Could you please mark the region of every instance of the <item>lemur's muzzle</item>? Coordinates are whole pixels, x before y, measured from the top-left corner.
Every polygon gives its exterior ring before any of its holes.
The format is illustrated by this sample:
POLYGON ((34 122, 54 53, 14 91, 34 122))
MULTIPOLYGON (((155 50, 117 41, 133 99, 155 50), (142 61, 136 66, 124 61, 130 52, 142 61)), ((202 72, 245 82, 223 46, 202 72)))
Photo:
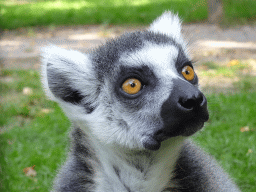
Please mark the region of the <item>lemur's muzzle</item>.
POLYGON ((163 104, 161 110, 161 115, 164 125, 153 133, 144 144, 144 147, 150 150, 157 150, 161 147, 161 142, 171 137, 182 136, 190 136, 203 127, 204 123, 209 119, 209 116, 207 108, 207 101, 205 97, 201 91, 195 86, 185 81, 176 78, 173 82, 173 88, 169 97, 163 104))
POLYGON ((156 135, 161 141, 162 137, 172 137, 180 135, 187 136, 191 135, 203 127, 204 122, 206 122, 209 118, 207 107, 207 101, 205 97, 201 91, 197 87, 193 85, 188 82, 178 79, 173 79, 173 88, 171 93, 168 99, 163 103, 161 111, 161 116, 164 122, 164 128, 158 131, 156 135))

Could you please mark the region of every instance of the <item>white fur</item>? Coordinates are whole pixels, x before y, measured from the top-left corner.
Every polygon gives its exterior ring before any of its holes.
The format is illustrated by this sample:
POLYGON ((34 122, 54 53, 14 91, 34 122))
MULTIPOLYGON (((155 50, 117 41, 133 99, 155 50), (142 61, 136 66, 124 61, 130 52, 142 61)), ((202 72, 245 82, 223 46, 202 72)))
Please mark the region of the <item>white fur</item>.
POLYGON ((42 80, 45 91, 49 98, 59 103, 63 107, 65 112, 70 115, 68 117, 76 121, 79 120, 84 120, 85 118, 84 112, 84 108, 80 106, 76 106, 70 103, 68 103, 58 98, 53 95, 49 88, 48 82, 47 71, 47 63, 51 63, 53 64, 52 68, 54 68, 62 73, 67 75, 72 80, 73 86, 85 93, 89 90, 91 94, 91 98, 86 98, 93 103, 94 97, 96 93, 96 89, 98 81, 95 77, 96 76, 92 69, 91 61, 87 55, 77 51, 63 49, 56 46, 51 46, 47 47, 43 47, 41 50, 42 54, 42 80), (68 63, 63 63, 63 60, 67 62, 68 63))
POLYGON ((184 50, 187 57, 189 58, 189 56, 187 48, 187 42, 185 42, 182 36, 181 31, 181 21, 177 14, 173 14, 172 12, 168 11, 166 11, 151 24, 148 30, 151 31, 158 33, 165 34, 172 38, 183 47, 184 50))
POLYGON ((153 153, 153 158, 151 159, 145 156, 132 156, 134 157, 129 156, 127 152, 122 149, 115 146, 111 146, 99 145, 99 143, 94 142, 94 146, 98 153, 100 162, 104 165, 99 169, 95 178, 97 185, 96 192, 108 191, 119 192, 127 192, 127 189, 124 188, 124 185, 129 186, 130 191, 143 192, 156 192, 161 191, 168 186, 169 187, 174 187, 177 185, 174 183, 169 183, 171 178, 174 176, 173 173, 174 167, 180 152, 184 138, 179 137, 164 141, 160 150, 153 153), (144 174, 134 167, 127 163, 127 159, 132 163, 139 164, 143 169, 147 170, 147 174, 144 174), (113 168, 113 165, 120 170, 120 175, 121 181, 117 176, 113 168), (111 183, 112 188, 107 189, 109 183, 111 183), (152 167, 152 161, 154 162, 152 167))
POLYGON ((129 66, 140 66, 142 63, 142 61, 154 69, 154 71, 157 75, 162 77, 165 76, 170 76, 177 79, 178 73, 175 67, 175 63, 177 59, 178 54, 178 50, 177 47, 168 45, 156 45, 149 42, 148 42, 144 44, 144 48, 140 50, 133 53, 126 53, 121 56, 120 61, 122 63, 129 66))
MULTIPOLYGON (((84 72, 88 71, 88 76, 92 70, 90 69, 90 65, 85 65, 90 62, 88 58, 83 54, 77 51, 69 50, 71 51, 61 48, 57 47, 52 45, 53 46, 44 47, 41 49, 42 55, 42 74, 43 84, 47 94, 50 98, 56 101, 57 98, 53 95, 49 89, 47 74, 47 64, 50 63, 54 63, 54 67, 58 70, 62 71, 64 73, 69 73, 72 71, 69 70, 75 71, 80 70, 84 72), (61 60, 65 60, 75 65, 72 66, 76 68, 76 69, 75 69, 64 64, 61 60)), ((73 78, 75 82, 76 81, 80 79, 81 77, 77 77, 71 74, 71 78, 73 78)))
POLYGON ((181 22, 178 16, 179 15, 174 15, 174 14, 168 11, 166 11, 166 12, 156 19, 150 26, 149 30, 152 31, 168 35, 169 36, 176 40, 176 41, 180 42, 184 41, 182 40, 181 31, 181 22))

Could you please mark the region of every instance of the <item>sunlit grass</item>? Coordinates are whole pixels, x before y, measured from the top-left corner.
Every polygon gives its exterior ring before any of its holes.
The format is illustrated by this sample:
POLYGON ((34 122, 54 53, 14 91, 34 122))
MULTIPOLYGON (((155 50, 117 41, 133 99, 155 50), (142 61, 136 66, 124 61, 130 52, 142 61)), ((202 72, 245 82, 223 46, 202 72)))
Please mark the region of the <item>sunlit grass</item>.
POLYGON ((229 63, 225 65, 218 65, 217 63, 211 62, 207 62, 201 65, 204 69, 201 74, 205 76, 213 77, 217 77, 220 76, 233 78, 236 77, 241 77, 245 76, 249 73, 251 72, 252 66, 246 63, 238 61, 239 60, 233 60, 229 63))
POLYGON ((225 17, 226 15, 225 22, 226 22, 230 24, 230 22, 233 24, 237 23, 239 21, 244 24, 245 24, 249 21, 255 22, 256 10, 256 1, 254 0, 231 0, 224 0, 225 12, 225 17))
POLYGON ((109 1, 93 0, 84 1, 80 0, 76 0, 72 1, 31 1, 31 3, 19 4, 21 3, 10 3, 7 1, 0 1, 1 8, 0 12, 2 21, 1 25, 5 29, 12 29, 21 27, 32 26, 65 25, 99 24, 148 24, 159 15, 166 10, 171 10, 180 15, 185 22, 190 22, 201 21, 207 18, 207 9, 206 0, 160 0, 156 1, 150 0, 144 0, 140 1, 136 0, 132 1, 124 0, 113 0, 109 1))
MULTIPOLYGON (((180 15, 184 22, 201 22, 207 20, 208 11, 207 4, 207 0, 140 0, 112 0, 108 1, 96 0, 60 0, 56 1, 46 0, 47 1, 35 0, 20 1, 0 0, 0 17, 1 21, 0 26, 4 29, 13 29, 21 27, 34 26, 65 25, 103 24, 148 24, 165 10, 171 10, 180 15)), ((231 23, 236 24, 249 22, 255 20, 256 10, 256 1, 252 0, 243 1, 237 0, 230 1, 228 0, 223 1, 225 14, 224 21, 227 25, 231 23)))
POLYGON ((95 7, 96 5, 95 3, 83 1, 73 2, 58 1, 54 1, 52 2, 48 2, 42 3, 32 4, 29 6, 33 11, 33 9, 35 10, 40 9, 44 9, 49 11, 54 10, 56 9, 65 11, 66 10, 71 9, 75 9, 77 10, 86 8, 95 7))

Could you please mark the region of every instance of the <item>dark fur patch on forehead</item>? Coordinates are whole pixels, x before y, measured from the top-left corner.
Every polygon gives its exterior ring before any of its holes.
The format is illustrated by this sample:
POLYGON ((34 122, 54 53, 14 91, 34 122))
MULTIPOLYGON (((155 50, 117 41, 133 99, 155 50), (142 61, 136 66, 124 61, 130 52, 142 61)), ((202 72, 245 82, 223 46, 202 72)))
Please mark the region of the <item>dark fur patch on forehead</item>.
POLYGON ((92 60, 94 64, 95 68, 98 73, 98 77, 102 82, 104 75, 109 75, 109 73, 113 71, 114 67, 119 59, 121 55, 121 54, 126 53, 134 52, 138 50, 143 48, 145 42, 150 42, 158 45, 163 44, 168 44, 175 45, 179 50, 181 47, 179 44, 175 42, 175 40, 163 34, 151 32, 152 31, 136 31, 138 32, 128 33, 123 35, 116 39, 113 39, 109 41, 104 45, 99 47, 99 48, 94 50, 92 53, 92 60))
POLYGON ((143 38, 147 41, 160 45, 161 44, 170 44, 176 46, 178 48, 180 48, 180 46, 174 39, 169 37, 169 36, 159 33, 155 33, 147 31, 146 32, 145 34, 144 32, 143 38))

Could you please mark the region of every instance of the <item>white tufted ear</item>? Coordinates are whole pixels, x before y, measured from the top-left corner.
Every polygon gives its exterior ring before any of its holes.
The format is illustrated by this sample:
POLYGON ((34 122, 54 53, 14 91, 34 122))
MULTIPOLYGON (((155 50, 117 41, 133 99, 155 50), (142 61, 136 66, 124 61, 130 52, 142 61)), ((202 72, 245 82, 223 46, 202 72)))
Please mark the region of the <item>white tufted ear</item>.
POLYGON ((172 12, 168 11, 166 11, 151 24, 149 30, 150 31, 161 33, 165 34, 173 38, 177 41, 179 42, 182 41, 181 38, 181 22, 177 14, 173 14, 172 12))
POLYGON ((88 55, 75 51, 63 49, 55 46, 49 46, 51 47, 42 48, 42 81, 47 94, 51 99, 60 103, 67 103, 75 105, 83 105, 88 113, 92 110, 95 100, 97 96, 97 89, 99 86, 99 84, 93 69, 92 70, 92 65, 88 55))

